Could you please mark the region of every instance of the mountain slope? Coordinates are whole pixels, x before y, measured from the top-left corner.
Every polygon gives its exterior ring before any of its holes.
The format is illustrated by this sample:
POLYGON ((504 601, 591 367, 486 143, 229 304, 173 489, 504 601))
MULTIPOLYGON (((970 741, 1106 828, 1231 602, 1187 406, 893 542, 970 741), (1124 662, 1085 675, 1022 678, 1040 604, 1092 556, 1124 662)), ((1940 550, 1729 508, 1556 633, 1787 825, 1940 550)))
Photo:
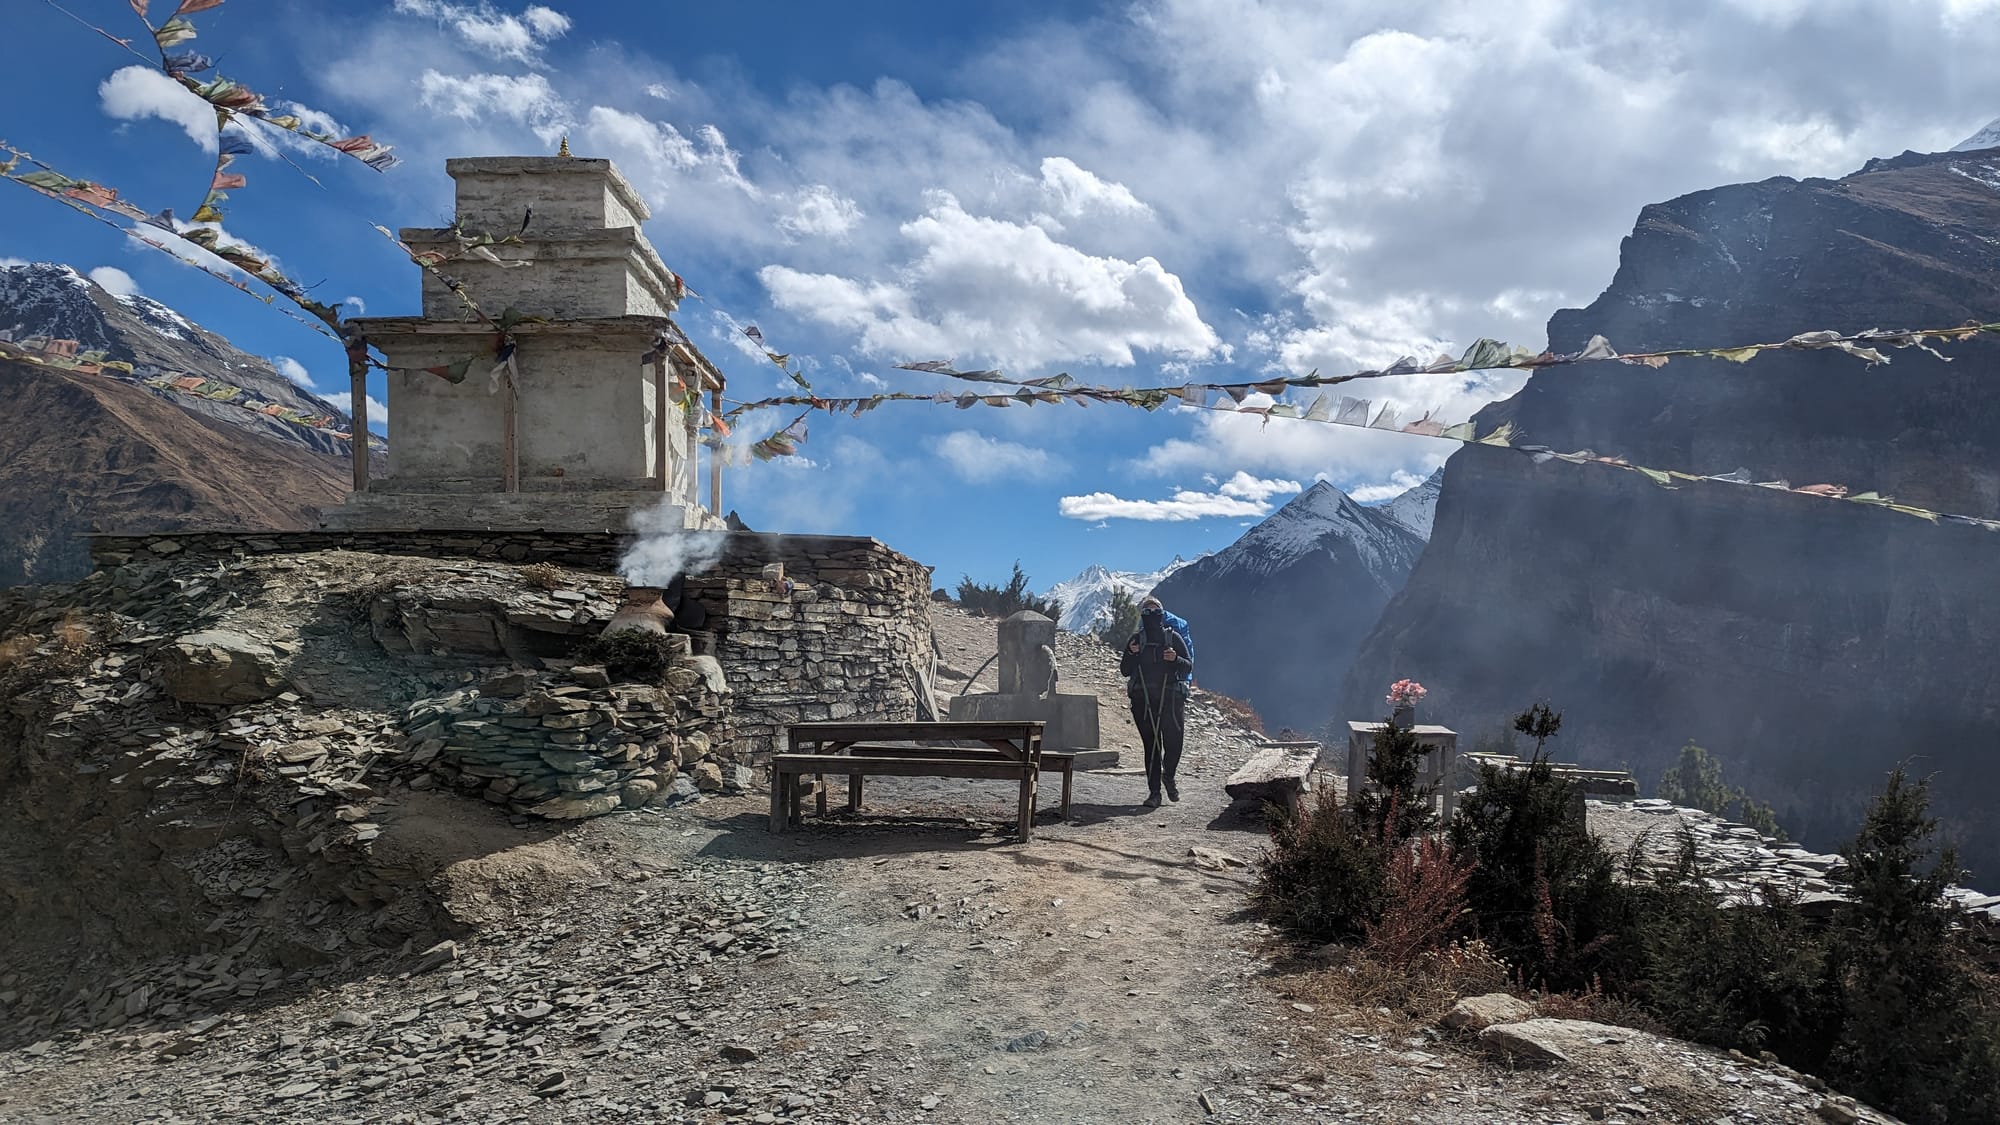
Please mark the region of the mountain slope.
POLYGON ((1331 717, 1336 691, 1356 648, 1424 551, 1424 540, 1381 507, 1364 507, 1324 480, 1299 495, 1225 549, 1181 569, 1158 584, 1155 591, 1171 610, 1189 619, 1194 635, 1198 682, 1218 692, 1250 702, 1270 728, 1314 729, 1331 717))
MULTIPOLYGON (((312 415, 345 415, 338 408, 283 376, 266 360, 240 351, 220 336, 201 328, 161 303, 140 295, 113 295, 70 266, 48 263, 0 267, 0 330, 8 330, 17 342, 35 335, 78 341, 78 352, 103 351, 108 359, 132 363, 135 379, 169 373, 199 376, 242 388, 258 399, 312 415)), ((161 390, 152 392, 184 409, 269 438, 346 456, 349 444, 324 431, 254 413, 237 405, 161 390)))
POLYGON ((1996 148, 2000 148, 2000 119, 1996 119, 1973 136, 1953 148, 1951 152, 1970 152, 1996 148))
POLYGON ((1190 564, 1177 555, 1166 567, 1154 572, 1111 571, 1100 565, 1093 564, 1073 578, 1052 587, 1045 596, 1063 608, 1058 625, 1062 630, 1075 633, 1092 633, 1109 619, 1110 603, 1116 590, 1122 589, 1135 599, 1143 597, 1168 576, 1190 564))
POLYGON ((0 406, 10 423, 0 427, 0 586, 71 580, 88 572, 87 544, 80 538, 96 525, 105 530, 166 530, 198 526, 233 526, 280 529, 312 527, 314 507, 339 502, 349 482, 348 463, 292 443, 263 438, 192 415, 132 384, 99 376, 74 374, 0 360, 0 406))
MULTIPOLYGON (((1432 690, 1425 712, 1475 737, 1540 698, 1564 711, 1563 754, 1592 764, 1629 764, 1649 786, 1688 738, 1720 754, 1734 779, 1776 804, 1780 823, 1812 844, 1834 844, 1891 765, 1916 755, 1920 772, 1937 771, 1939 807, 1984 875, 2000 868, 2000 836, 1986 810, 2000 786, 2000 761, 1985 752, 2000 714, 2000 603, 1990 593, 2000 536, 1777 492, 1708 483, 1667 491, 1631 475, 1467 447, 1449 461, 1430 548, 1357 657, 1342 695, 1349 713, 1367 713, 1391 678, 1413 675, 1432 690)), ((1573 351, 1597 333, 1624 350, 1779 339, 1810 329, 1927 328, 2000 317, 2000 152, 1897 156, 1837 181, 1776 179, 1697 193, 1643 210, 1610 286, 1589 308, 1558 311, 1549 324, 1551 349, 1573 351)), ((2000 515, 2000 343, 1976 341, 1950 348, 1951 363, 1911 350, 1876 370, 1837 353, 1781 352, 1745 364, 1676 360, 1664 369, 1580 367, 1537 372, 1518 395, 1483 412, 1483 426, 1510 419, 1535 444, 1613 452, 1642 464, 1878 489, 1912 504, 1981 516, 2000 515)))
POLYGON ((1381 511, 1427 541, 1431 535, 1437 501, 1442 488, 1443 472, 1442 466, 1418 485, 1380 505, 1381 511))

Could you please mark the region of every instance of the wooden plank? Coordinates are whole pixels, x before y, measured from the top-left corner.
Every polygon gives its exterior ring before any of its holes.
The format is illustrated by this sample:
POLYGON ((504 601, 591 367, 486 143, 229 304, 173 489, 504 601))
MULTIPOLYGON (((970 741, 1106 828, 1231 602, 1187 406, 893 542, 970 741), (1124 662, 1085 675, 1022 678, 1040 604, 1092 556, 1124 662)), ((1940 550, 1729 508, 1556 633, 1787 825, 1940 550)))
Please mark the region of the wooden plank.
POLYGON ((655 414, 654 437, 657 453, 659 491, 672 492, 672 479, 673 473, 668 444, 668 415, 669 399, 668 390, 669 368, 667 361, 663 358, 654 362, 655 388, 655 414))
POLYGON ((350 410, 352 425, 350 448, 353 455, 352 477, 354 492, 366 492, 369 484, 369 466, 368 415, 366 389, 366 367, 351 372, 350 410))
POLYGON ((794 743, 805 740, 852 742, 875 741, 976 741, 988 739, 1040 738, 1047 724, 1039 721, 990 722, 944 721, 939 722, 823 723, 805 723, 788 726, 788 733, 794 743))
POLYGON ((507 493, 518 493, 518 484, 517 393, 512 373, 508 372, 503 381, 503 491, 507 493))
POLYGON ((1025 844, 1031 839, 1036 797, 1036 790, 1039 773, 1035 768, 1024 769, 1021 777, 1020 786, 1017 832, 1019 840, 1025 844))
MULTIPOLYGON (((723 468, 722 459, 712 452, 709 459, 710 469, 710 490, 709 511, 719 519, 722 515, 722 490, 723 468)), ((723 413, 722 406, 722 393, 719 388, 711 391, 711 412, 718 417, 723 413)))
POLYGON ((784 832, 787 826, 786 790, 789 784, 789 775, 774 765, 772 771, 772 780, 770 802, 770 831, 775 834, 784 832))
POLYGON ((915 776, 980 779, 1017 780, 1024 775, 1023 765, 1013 760, 954 760, 832 756, 828 755, 780 755, 785 770, 802 774, 807 772, 847 776, 859 774, 873 776, 915 776))
MULTIPOLYGON (((853 756, 919 758, 935 760, 980 760, 1001 761, 1019 764, 1018 758, 995 750, 976 748, 880 746, 857 744, 847 748, 847 753, 853 756)), ((1075 758, 1072 752, 1044 751, 1040 756, 1040 768, 1042 772, 1070 772, 1074 767, 1075 758)))

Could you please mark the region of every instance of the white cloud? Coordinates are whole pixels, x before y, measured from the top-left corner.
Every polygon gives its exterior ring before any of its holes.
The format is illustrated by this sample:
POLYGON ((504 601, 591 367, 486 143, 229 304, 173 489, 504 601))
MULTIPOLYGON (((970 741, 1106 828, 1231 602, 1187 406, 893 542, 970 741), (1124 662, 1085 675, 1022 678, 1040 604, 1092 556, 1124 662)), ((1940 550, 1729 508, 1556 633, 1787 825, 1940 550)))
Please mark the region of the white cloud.
POLYGON ((434 69, 426 69, 419 77, 417 85, 420 105, 465 121, 484 121, 494 114, 524 124, 546 141, 570 126, 569 108, 543 74, 511 75, 485 73, 457 76, 444 74, 434 69))
POLYGON ((793 194, 796 202, 792 210, 778 219, 780 227, 796 236, 823 236, 841 240, 860 223, 864 215, 854 200, 843 197, 826 185, 818 183, 793 194))
POLYGON ((1388 480, 1382 483, 1362 485, 1344 490, 1354 500, 1363 504, 1371 504, 1392 499, 1423 483, 1426 477, 1413 472, 1399 469, 1392 473, 1388 480))
POLYGON ((1056 156, 1043 159, 1040 166, 1042 188, 1060 214, 1074 218, 1096 210, 1114 213, 1150 215, 1151 209, 1122 184, 1105 181, 1068 158, 1056 156))
POLYGON ((976 355, 1019 369, 1083 361, 1130 367, 1138 349, 1186 358, 1208 357, 1223 347, 1215 332, 1204 322, 1177 278, 1149 256, 1135 262, 1090 255, 1053 239, 1039 226, 969 215, 951 195, 939 195, 924 215, 903 225, 900 232, 919 252, 895 281, 863 281, 831 274, 812 274, 781 265, 767 266, 758 273, 777 307, 858 334, 863 353, 896 358, 976 355))
POLYGON ((1255 502, 1265 501, 1276 495, 1298 493, 1303 487, 1298 481, 1275 479, 1261 479, 1239 470, 1230 478, 1217 484, 1214 477, 1205 477, 1206 481, 1215 487, 1219 495, 1255 502))
POLYGON ((362 297, 351 295, 342 299, 341 303, 344 315, 350 313, 354 315, 366 315, 366 304, 362 297))
POLYGON ((100 104, 104 112, 115 119, 132 121, 156 118, 180 126, 192 141, 204 151, 212 153, 216 150, 216 111, 211 105, 156 68, 142 65, 130 65, 117 70, 99 85, 100 104))
POLYGON ((1058 506, 1059 514, 1066 518, 1088 521, 1123 519, 1153 522, 1181 522, 1220 517, 1262 517, 1272 511, 1271 497, 1300 491, 1299 482, 1260 479, 1240 471, 1209 493, 1180 488, 1167 500, 1130 500, 1105 492, 1061 497, 1058 506))
POLYGON ((572 26, 566 15, 541 5, 530 5, 517 16, 500 12, 489 4, 463 5, 441 0, 395 0, 394 9, 400 13, 435 19, 473 48, 496 58, 538 65, 542 47, 565 34, 572 26))
POLYGON ((313 389, 313 379, 303 364, 289 356, 278 355, 270 357, 271 364, 278 372, 297 385, 308 390, 313 389))
POLYGON ((936 453, 957 476, 971 483, 984 483, 999 480, 1035 479, 1051 474, 1058 465, 1047 451, 992 437, 970 430, 956 430, 939 438, 934 445, 936 453))
MULTIPOLYGON (((368 423, 371 429, 380 426, 386 426, 388 418, 387 406, 370 396, 365 396, 364 400, 368 415, 368 423)), ((317 396, 351 418, 352 398, 351 392, 343 391, 323 394, 317 396)))
POLYGON ((107 292, 115 296, 140 296, 142 292, 138 284, 128 273, 115 267, 101 266, 88 271, 89 278, 107 292))

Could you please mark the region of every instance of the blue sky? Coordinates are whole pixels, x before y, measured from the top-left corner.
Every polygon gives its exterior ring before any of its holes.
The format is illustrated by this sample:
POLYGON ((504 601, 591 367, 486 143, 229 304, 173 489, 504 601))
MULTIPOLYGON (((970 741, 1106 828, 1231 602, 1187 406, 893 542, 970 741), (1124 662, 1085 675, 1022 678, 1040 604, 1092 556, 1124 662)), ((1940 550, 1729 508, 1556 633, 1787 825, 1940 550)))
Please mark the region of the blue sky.
MULTIPOLYGON (((893 365, 930 358, 1126 385, 1371 366, 1492 336, 1539 348, 1550 312, 1591 300, 1615 270, 1619 242, 1644 204, 1723 182, 1849 172, 1870 156, 1948 148, 2000 113, 2000 0, 1711 0, 1643 6, 1577 0, 1308 2, 682 4, 234 0, 194 18, 222 73, 394 145, 406 163, 384 175, 316 152, 288 152, 323 188, 276 160, 248 157, 225 224, 327 300, 358 296, 371 316, 415 311, 417 272, 366 225, 438 226, 451 212, 446 156, 550 153, 565 134, 578 154, 614 158, 654 208, 648 236, 700 294, 679 317, 746 399, 781 392, 779 374, 732 343, 730 324, 755 323, 832 395, 941 385, 893 365)), ((1451 447, 1415 437, 1193 412, 1057 407, 996 411, 889 405, 860 419, 814 418, 802 458, 732 472, 728 500, 758 529, 871 534, 937 568, 940 583, 1000 577, 1016 557, 1044 587, 1092 562, 1139 570, 1220 546, 1316 477, 1373 500, 1422 478, 1451 447)), ((7 139, 71 175, 108 182, 142 205, 193 212, 214 160, 195 140, 205 109, 132 68, 140 62, 42 3, 10 4, 11 67, 0 73, 7 139)), ((346 387, 338 347, 224 286, 17 188, 0 193, 0 256, 122 271, 134 285, 258 354, 289 357, 323 393, 346 387)), ((1380 387, 1400 404, 1461 415, 1515 386, 1507 378, 1430 379, 1380 387)), ((124 0, 72 0, 65 6, 123 36, 137 27, 124 0)))

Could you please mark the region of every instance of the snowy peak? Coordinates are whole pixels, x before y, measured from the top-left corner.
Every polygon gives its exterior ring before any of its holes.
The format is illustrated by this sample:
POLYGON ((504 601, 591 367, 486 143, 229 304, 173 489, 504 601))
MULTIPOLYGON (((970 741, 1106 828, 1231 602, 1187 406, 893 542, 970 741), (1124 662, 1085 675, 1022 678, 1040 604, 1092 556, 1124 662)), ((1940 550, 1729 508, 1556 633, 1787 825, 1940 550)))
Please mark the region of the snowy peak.
POLYGON ((1091 564, 1076 576, 1051 588, 1044 596, 1061 606, 1059 628, 1072 633, 1089 633, 1110 620, 1110 607, 1115 591, 1122 589, 1135 599, 1145 596, 1162 580, 1190 564, 1177 555, 1165 568, 1151 572, 1133 572, 1113 571, 1099 564, 1091 564))
POLYGON ((241 351, 224 338, 201 327, 158 300, 135 293, 111 292, 74 267, 60 263, 36 262, 0 267, 0 341, 27 355, 58 356, 120 367, 89 368, 103 375, 141 381, 162 376, 191 376, 241 390, 234 401, 157 389, 153 392, 184 409, 265 436, 344 456, 349 447, 326 430, 296 425, 242 406, 242 402, 270 403, 310 417, 345 413, 277 371, 270 361, 241 351))
POLYGON ((1968 152, 1996 148, 2000 148, 2000 118, 1997 118, 1973 136, 1953 147, 1950 151, 1957 152, 1968 152))
POLYGON ((1382 504, 1379 509, 1426 541, 1430 538, 1444 471, 1442 466, 1423 482, 1382 504))

